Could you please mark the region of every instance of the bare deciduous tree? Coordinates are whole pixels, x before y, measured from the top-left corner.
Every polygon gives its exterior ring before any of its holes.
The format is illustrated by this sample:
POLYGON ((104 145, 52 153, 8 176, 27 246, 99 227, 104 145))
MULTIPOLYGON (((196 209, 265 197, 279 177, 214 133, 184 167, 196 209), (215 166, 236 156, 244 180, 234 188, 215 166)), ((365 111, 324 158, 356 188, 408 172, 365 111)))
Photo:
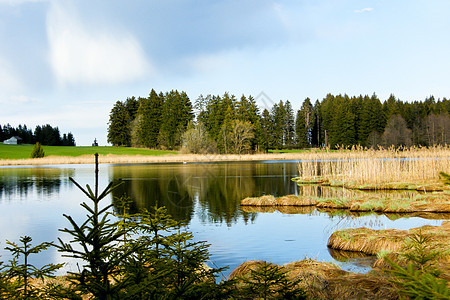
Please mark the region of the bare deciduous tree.
POLYGON ((450 118, 448 113, 436 115, 432 113, 425 118, 425 128, 427 141, 430 146, 439 144, 444 145, 450 142, 450 118))
POLYGON ((391 146, 397 147, 402 146, 406 146, 408 147, 412 145, 412 132, 407 126, 406 122, 401 115, 397 114, 396 115, 392 115, 388 121, 387 125, 383 134, 382 138, 384 145, 388 147, 391 146))
POLYGON ((247 150, 251 149, 251 141, 254 137, 253 125, 247 121, 234 120, 232 123, 230 132, 229 133, 229 138, 231 149, 230 149, 232 153, 240 154, 247 150))

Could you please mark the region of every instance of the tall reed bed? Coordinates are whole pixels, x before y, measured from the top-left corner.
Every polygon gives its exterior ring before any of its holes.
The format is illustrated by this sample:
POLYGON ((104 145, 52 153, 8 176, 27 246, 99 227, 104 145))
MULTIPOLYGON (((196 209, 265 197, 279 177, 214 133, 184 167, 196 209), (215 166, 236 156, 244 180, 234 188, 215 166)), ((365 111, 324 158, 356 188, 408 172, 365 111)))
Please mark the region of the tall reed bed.
POLYGON ((324 153, 311 154, 311 160, 300 162, 298 166, 300 177, 305 178, 325 177, 327 179, 363 185, 367 184, 374 185, 396 182, 411 182, 438 179, 438 175, 439 171, 449 172, 450 168, 450 147, 446 145, 426 148, 413 147, 405 149, 393 149, 395 148, 372 150, 355 147, 350 150, 342 151, 328 155, 324 153))

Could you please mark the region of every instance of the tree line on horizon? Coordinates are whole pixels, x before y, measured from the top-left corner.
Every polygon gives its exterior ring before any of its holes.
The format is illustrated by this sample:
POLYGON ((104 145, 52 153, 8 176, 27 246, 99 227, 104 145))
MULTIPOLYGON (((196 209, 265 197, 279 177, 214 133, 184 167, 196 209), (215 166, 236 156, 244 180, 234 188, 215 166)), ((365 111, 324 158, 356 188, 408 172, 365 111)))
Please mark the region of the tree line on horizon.
POLYGON ((6 140, 14 136, 20 137, 22 139, 22 143, 27 144, 34 144, 38 142, 42 145, 55 146, 74 146, 76 145, 74 137, 71 132, 65 133, 61 136, 61 134, 58 127, 53 127, 48 124, 40 126, 41 125, 36 126, 34 132, 25 125, 20 124, 15 128, 8 124, 1 126, 0 124, 0 141, 6 140))
POLYGON ((270 149, 296 149, 316 147, 325 147, 336 148, 357 145, 365 147, 392 146, 396 147, 444 145, 450 143, 450 101, 445 98, 436 100, 432 95, 423 101, 404 102, 391 95, 384 103, 374 94, 370 96, 327 95, 321 101, 317 100, 313 103, 309 98, 305 98, 299 110, 294 111, 289 100, 281 100, 270 107, 259 108, 254 97, 242 95, 239 99, 232 94, 199 96, 193 105, 185 92, 172 91, 158 94, 153 89, 147 98, 128 98, 124 101, 117 101, 111 111, 108 126, 108 142, 116 146, 128 146, 167 149, 179 149, 193 153, 245 153, 264 152, 270 149))

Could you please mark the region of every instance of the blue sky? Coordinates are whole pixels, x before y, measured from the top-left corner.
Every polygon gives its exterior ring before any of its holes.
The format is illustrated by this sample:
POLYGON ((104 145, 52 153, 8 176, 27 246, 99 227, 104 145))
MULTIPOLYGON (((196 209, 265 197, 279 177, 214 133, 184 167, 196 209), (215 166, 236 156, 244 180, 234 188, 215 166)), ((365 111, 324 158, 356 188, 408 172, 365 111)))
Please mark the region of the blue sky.
POLYGON ((110 110, 115 102, 131 96, 147 96, 152 88, 164 92, 174 89, 186 91, 193 103, 200 94, 222 94, 227 91, 238 96, 243 94, 258 97, 260 107, 271 106, 271 101, 290 100, 296 110, 306 97, 321 99, 328 93, 355 95, 376 93, 383 101, 392 93, 403 101, 423 100, 431 94, 437 98, 450 97, 450 17, 450 1, 446 0, 388 0, 298 0, 294 1, 252 0, 199 0, 195 1, 183 0, 92 0, 88 1, 44 0, 0 0, 0 124, 28 124, 33 130, 36 125, 47 124, 59 127, 62 132, 72 132, 78 145, 90 145, 96 137, 101 146, 106 144, 107 126, 110 110))

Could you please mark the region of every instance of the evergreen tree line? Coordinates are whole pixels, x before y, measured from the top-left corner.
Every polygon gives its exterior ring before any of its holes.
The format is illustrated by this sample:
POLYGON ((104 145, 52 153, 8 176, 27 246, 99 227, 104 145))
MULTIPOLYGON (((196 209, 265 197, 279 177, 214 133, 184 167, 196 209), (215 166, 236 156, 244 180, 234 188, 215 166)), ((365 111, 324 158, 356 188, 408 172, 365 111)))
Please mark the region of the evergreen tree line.
POLYGON ((0 141, 6 140, 14 136, 18 136, 22 139, 22 143, 27 144, 34 144, 38 142, 43 145, 56 146, 74 146, 76 145, 74 137, 71 132, 65 133, 61 136, 60 132, 58 127, 53 127, 48 124, 40 126, 36 126, 34 132, 25 125, 20 125, 14 129, 9 123, 2 127, 0 124, 0 141))
POLYGON ((172 91, 158 94, 153 89, 147 98, 138 98, 132 97, 123 102, 117 101, 110 113, 107 141, 116 146, 126 146, 173 149, 180 145, 181 136, 186 130, 188 124, 194 117, 192 105, 189 98, 185 92, 172 91))
POLYGON ((439 144, 448 144, 450 140, 450 101, 446 99, 438 100, 431 96, 423 101, 404 102, 391 95, 384 103, 374 94, 370 96, 327 95, 322 101, 316 100, 314 105, 308 97, 303 102, 300 108, 295 112, 289 100, 276 103, 260 111, 253 97, 242 95, 239 99, 227 92, 222 96, 202 95, 196 100, 193 107, 186 93, 174 91, 164 94, 157 94, 153 89, 148 98, 128 98, 125 102, 117 101, 110 113, 108 141, 115 145, 173 149, 183 147, 187 152, 200 153, 241 153, 262 152, 272 149, 306 148, 328 146, 332 148, 344 146, 360 145, 365 147, 390 146, 396 147, 417 145, 428 146, 439 144), (194 123, 194 108, 196 112, 196 119, 194 123))

